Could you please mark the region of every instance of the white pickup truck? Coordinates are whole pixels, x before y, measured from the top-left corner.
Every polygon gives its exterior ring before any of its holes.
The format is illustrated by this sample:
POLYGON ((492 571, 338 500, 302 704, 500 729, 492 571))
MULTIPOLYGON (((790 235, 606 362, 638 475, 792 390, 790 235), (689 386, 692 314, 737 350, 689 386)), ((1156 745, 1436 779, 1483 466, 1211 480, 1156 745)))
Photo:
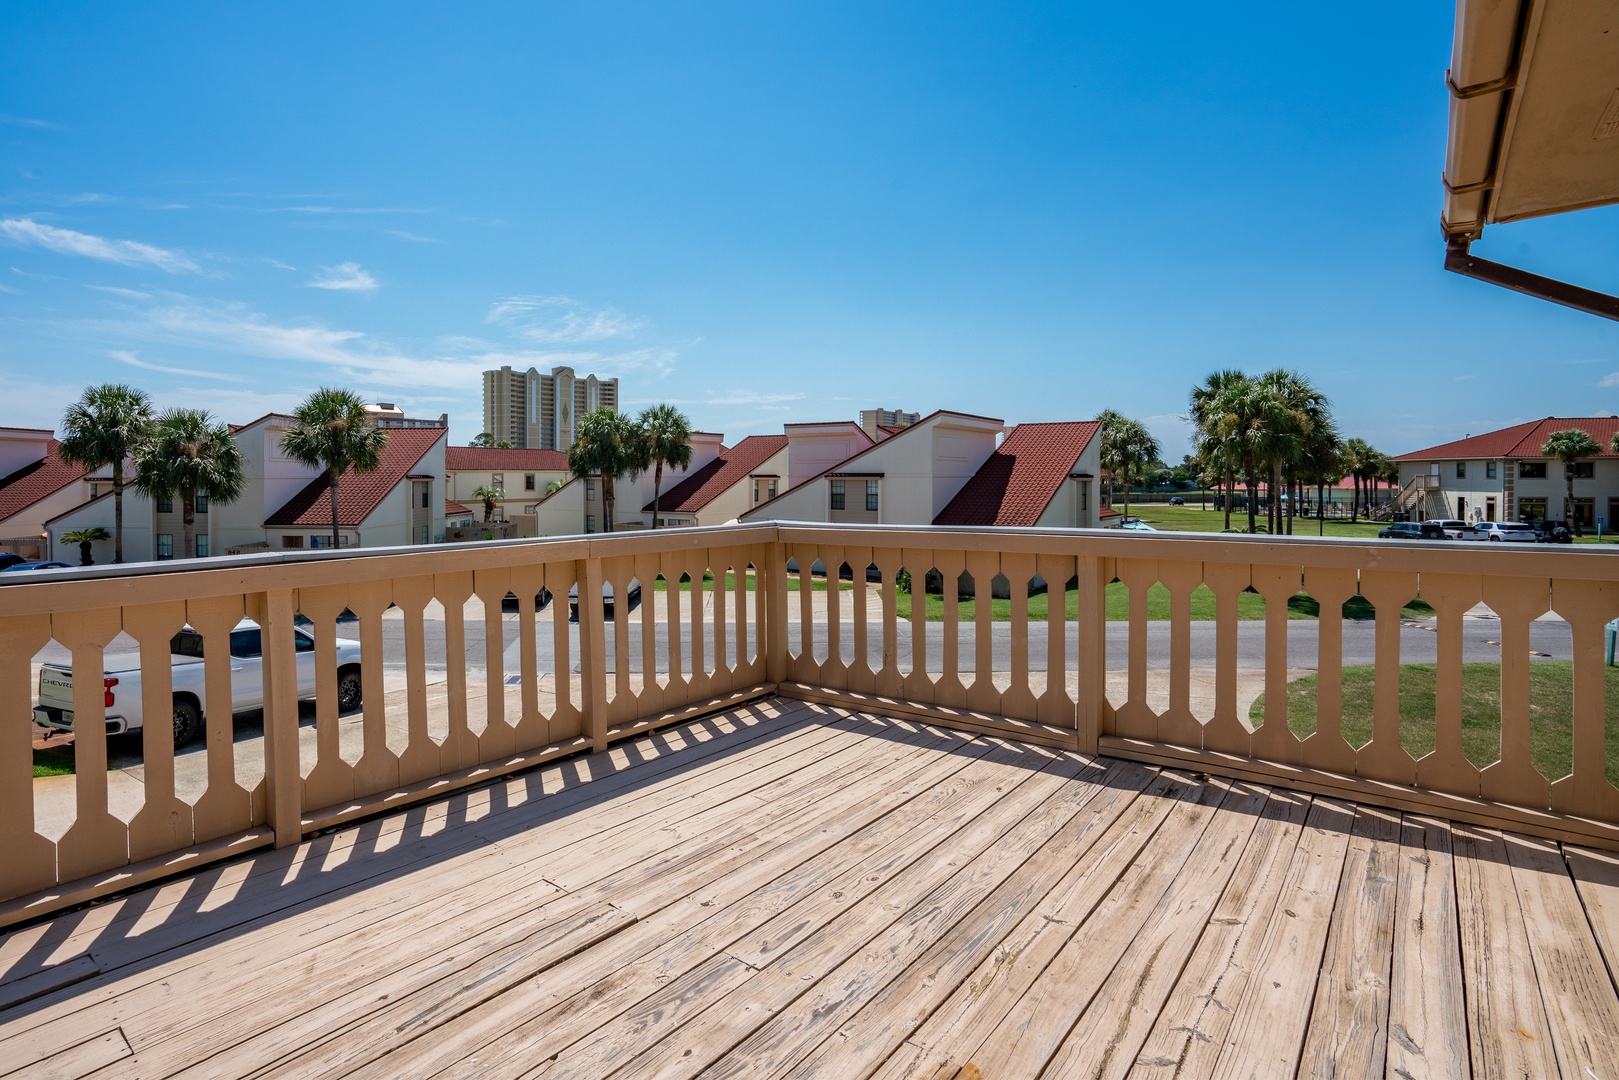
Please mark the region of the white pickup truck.
MULTIPOLYGON (((206 704, 202 635, 186 627, 171 640, 174 746, 184 746, 202 733, 206 704)), ((108 735, 137 731, 143 727, 139 653, 106 654, 102 678, 108 735)), ((262 709, 263 703, 261 627, 245 619, 230 633, 231 713, 262 709)), ((72 731, 74 722, 73 675, 69 665, 47 663, 40 669, 37 704, 32 717, 37 724, 57 730, 72 731)), ((360 642, 340 638, 336 642, 339 711, 349 712, 361 705, 360 642)), ((294 627, 298 693, 301 700, 314 697, 316 689, 313 637, 301 627, 294 627)))

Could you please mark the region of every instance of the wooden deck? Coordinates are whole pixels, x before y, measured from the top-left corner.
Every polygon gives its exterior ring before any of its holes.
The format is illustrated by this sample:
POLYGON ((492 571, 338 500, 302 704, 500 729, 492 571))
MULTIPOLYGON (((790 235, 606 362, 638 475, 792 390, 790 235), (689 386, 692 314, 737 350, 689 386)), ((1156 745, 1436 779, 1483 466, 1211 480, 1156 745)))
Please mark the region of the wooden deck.
POLYGON ((0 938, 0 1075, 85 1076, 792 1076, 846 1078, 1101 1076, 1619 1077, 1619 1001, 1609 969, 1619 945, 1619 857, 1259 787, 774 700, 642 739, 66 915, 0 938))

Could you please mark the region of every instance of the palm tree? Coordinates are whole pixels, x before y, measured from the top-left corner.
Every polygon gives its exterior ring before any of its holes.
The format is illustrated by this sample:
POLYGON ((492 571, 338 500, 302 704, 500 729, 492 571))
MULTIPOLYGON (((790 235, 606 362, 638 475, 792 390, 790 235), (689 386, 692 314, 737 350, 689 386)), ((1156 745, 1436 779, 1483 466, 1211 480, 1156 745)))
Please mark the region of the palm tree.
MULTIPOLYGON (((1294 515, 1294 494, 1298 469, 1307 463, 1317 431, 1330 426, 1329 402, 1325 395, 1303 374, 1285 369, 1274 369, 1260 378, 1284 408, 1278 418, 1283 428, 1273 434, 1272 491, 1283 485, 1288 495, 1285 531, 1291 535, 1294 515), (1284 470, 1286 483, 1282 484, 1284 470)), ((1277 530, 1282 526, 1282 507, 1272 498, 1277 530)))
POLYGON ((1250 380, 1243 372, 1233 369, 1224 369, 1211 374, 1191 391, 1189 418, 1193 425, 1199 454, 1211 467, 1222 470, 1225 519, 1224 527, 1229 531, 1234 483, 1235 457, 1217 434, 1221 395, 1250 380))
POLYGON ((89 528, 68 532, 61 535, 60 539, 63 543, 79 545, 80 550, 81 566, 88 566, 93 565, 93 560, 91 547, 94 542, 107 539, 113 535, 101 526, 94 526, 89 528))
POLYGON ((657 528, 663 468, 665 464, 680 468, 689 466, 692 456, 690 423, 685 414, 669 403, 650 406, 641 413, 638 419, 644 443, 645 457, 652 467, 654 474, 653 529, 657 528))
POLYGON ((1128 517, 1130 483, 1134 473, 1157 458, 1161 451, 1157 441, 1139 420, 1126 417, 1109 408, 1098 416, 1101 438, 1101 465, 1123 482, 1125 513, 1128 517))
POLYGON ((90 469, 111 466, 114 504, 114 563, 123 562, 123 494, 125 486, 124 463, 145 445, 152 423, 152 406, 149 396, 136 388, 122 384, 102 384, 86 388, 79 401, 68 407, 63 419, 64 436, 56 452, 62 460, 90 469))
POLYGON ((1353 437, 1344 441, 1341 459, 1347 475, 1352 479, 1352 522, 1357 520, 1360 504, 1360 483, 1366 472, 1367 464, 1376 452, 1365 440, 1358 437, 1353 437))
POLYGON ((548 497, 565 486, 565 481, 555 479, 548 482, 545 489, 545 496, 548 497))
POLYGON ((239 497, 245 485, 242 454, 227 424, 214 422, 205 410, 176 409, 165 412, 155 423, 152 439, 136 458, 135 487, 155 499, 178 495, 182 505, 182 558, 194 557, 194 529, 196 496, 205 492, 213 503, 227 504, 239 497))
POLYGON ((577 421, 574 440, 568 451, 569 468, 574 477, 587 481, 593 475, 600 475, 604 509, 604 532, 614 532, 615 478, 626 474, 636 478, 648 465, 640 429, 635 422, 607 408, 598 408, 577 421))
POLYGON ((327 474, 332 518, 332 546, 339 546, 339 483, 345 471, 360 473, 374 471, 380 466, 382 453, 387 441, 387 430, 377 427, 361 396, 344 389, 322 387, 312 394, 294 412, 294 423, 283 435, 281 445, 288 455, 301 463, 324 470, 327 474))
POLYGON ((490 448, 495 446, 495 439, 492 433, 486 431, 479 434, 469 441, 468 448, 490 448))
POLYGON ((1577 536, 1583 534, 1578 515, 1574 513, 1574 493, 1575 465, 1580 458, 1594 457, 1602 452, 1602 448, 1590 434, 1582 429, 1575 428, 1553 432, 1544 443, 1540 451, 1543 456, 1559 458, 1564 464, 1566 491, 1564 516, 1573 527, 1577 536))
POLYGON ((486 524, 491 520, 497 500, 502 500, 506 497, 503 489, 496 485, 481 485, 473 491, 471 495, 483 501, 483 520, 486 524))

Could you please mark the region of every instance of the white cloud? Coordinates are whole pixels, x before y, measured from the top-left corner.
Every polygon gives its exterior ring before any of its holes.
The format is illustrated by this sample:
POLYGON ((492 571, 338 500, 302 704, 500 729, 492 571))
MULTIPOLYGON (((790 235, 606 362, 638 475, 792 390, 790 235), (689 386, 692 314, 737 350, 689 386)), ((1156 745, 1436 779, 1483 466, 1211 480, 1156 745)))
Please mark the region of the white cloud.
POLYGON ((1619 372, 1611 373, 1600 380, 1596 385, 1601 388, 1611 388, 1619 385, 1619 372))
POLYGON ((121 350, 113 350, 108 355, 121 362, 138 368, 157 372, 233 382, 241 381, 241 377, 221 373, 155 364, 138 359, 132 352, 121 350))
POLYGON ((62 254, 80 256, 118 263, 129 266, 152 266, 170 273, 200 272, 200 268, 192 261, 179 253, 134 241, 108 239, 40 223, 28 218, 0 219, 0 235, 19 245, 35 246, 62 254))
POLYGON ((7 114, 0 114, 0 124, 38 128, 43 129, 60 130, 59 125, 40 119, 16 116, 7 114))
POLYGON ((296 271, 297 267, 269 257, 263 257, 262 261, 276 268, 288 271, 296 271))
POLYGON ((151 299, 152 294, 136 290, 125 288, 92 284, 85 287, 98 291, 130 299, 144 300, 151 299))
POLYGON ((443 241, 398 229, 385 229, 385 233, 394 237, 418 243, 429 244, 441 244, 443 241))
POLYGON ((376 279, 354 262, 346 262, 334 267, 322 267, 319 275, 308 283, 312 287, 336 291, 367 293, 374 291, 380 286, 376 279))
POLYGON ((493 304, 485 319, 486 323, 501 325, 531 341, 541 344, 576 344, 632 336, 639 330, 640 322, 613 308, 592 309, 578 301, 563 296, 517 296, 502 299, 493 304))

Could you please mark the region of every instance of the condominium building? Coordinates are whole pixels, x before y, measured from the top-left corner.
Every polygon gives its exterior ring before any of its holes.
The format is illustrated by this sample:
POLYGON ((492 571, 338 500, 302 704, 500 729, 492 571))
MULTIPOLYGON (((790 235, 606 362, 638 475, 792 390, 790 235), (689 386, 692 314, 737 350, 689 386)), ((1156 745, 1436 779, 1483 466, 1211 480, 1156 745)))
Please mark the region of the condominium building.
POLYGON ((575 425, 579 417, 600 408, 618 412, 618 379, 601 379, 594 375, 579 377, 571 367, 555 367, 548 375, 531 368, 524 372, 505 366, 484 372, 484 429, 498 441, 507 440, 516 448, 566 450, 574 440, 575 425))
POLYGON ((879 441, 898 430, 918 423, 922 419, 919 413, 897 410, 872 409, 860 411, 860 427, 875 441, 879 441))

